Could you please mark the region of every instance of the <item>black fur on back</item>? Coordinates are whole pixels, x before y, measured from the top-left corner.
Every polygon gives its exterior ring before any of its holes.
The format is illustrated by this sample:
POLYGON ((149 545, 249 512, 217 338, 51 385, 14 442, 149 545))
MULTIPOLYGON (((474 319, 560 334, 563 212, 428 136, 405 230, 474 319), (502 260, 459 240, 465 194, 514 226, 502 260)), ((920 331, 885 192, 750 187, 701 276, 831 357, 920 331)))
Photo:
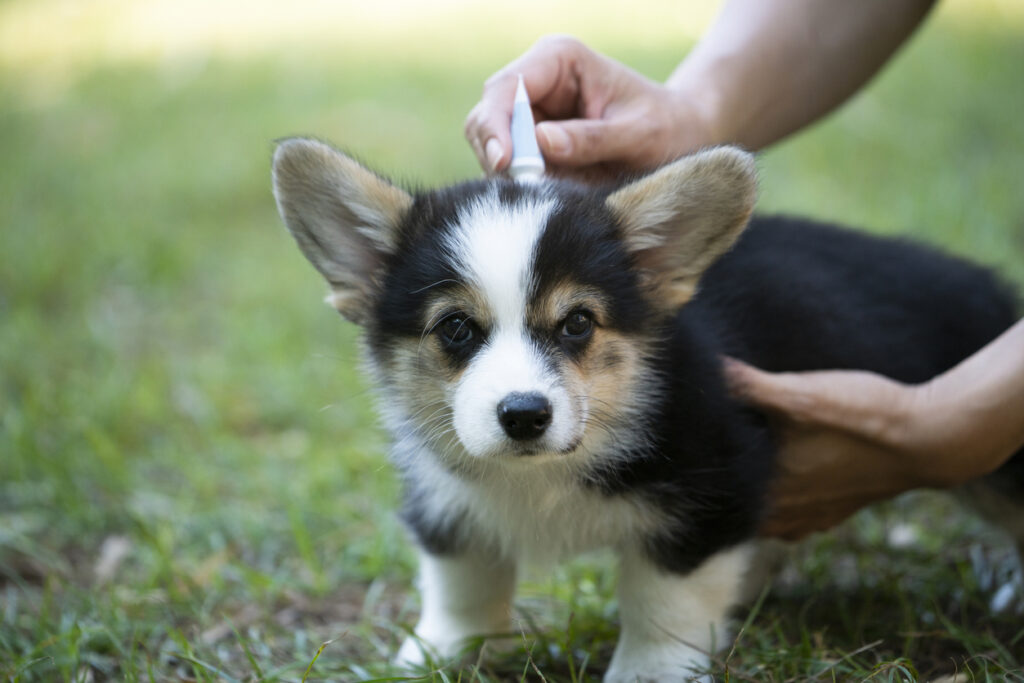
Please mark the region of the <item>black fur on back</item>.
POLYGON ((1016 321, 1016 302, 1009 289, 989 271, 926 246, 899 239, 887 239, 807 221, 777 217, 755 219, 733 250, 711 267, 703 279, 699 296, 681 312, 682 318, 699 317, 714 326, 722 351, 770 371, 851 368, 870 370, 911 384, 926 381, 973 353, 1016 321))

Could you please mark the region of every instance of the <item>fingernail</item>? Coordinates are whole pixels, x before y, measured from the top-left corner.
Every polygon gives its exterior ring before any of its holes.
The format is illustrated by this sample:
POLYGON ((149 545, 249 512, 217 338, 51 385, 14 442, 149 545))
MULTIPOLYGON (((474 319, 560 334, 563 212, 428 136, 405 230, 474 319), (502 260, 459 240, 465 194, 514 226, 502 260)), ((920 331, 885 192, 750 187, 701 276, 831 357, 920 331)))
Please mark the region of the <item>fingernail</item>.
POLYGON ((497 167, 503 156, 503 150, 501 145, 497 138, 492 137, 486 142, 485 149, 485 154, 488 167, 492 173, 497 171, 497 167))
POLYGON ((571 140, 567 133, 559 126, 555 124, 541 123, 536 126, 536 131, 539 143, 546 151, 560 157, 566 156, 570 154, 572 145, 571 140))

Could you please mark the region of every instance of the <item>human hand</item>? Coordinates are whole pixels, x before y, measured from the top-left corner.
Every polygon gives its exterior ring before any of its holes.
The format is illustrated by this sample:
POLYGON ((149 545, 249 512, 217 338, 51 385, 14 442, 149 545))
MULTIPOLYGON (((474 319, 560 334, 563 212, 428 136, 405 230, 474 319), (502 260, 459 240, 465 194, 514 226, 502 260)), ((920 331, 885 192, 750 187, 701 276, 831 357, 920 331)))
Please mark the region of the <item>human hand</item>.
POLYGON ((526 53, 490 77, 485 83, 481 100, 468 114, 464 132, 485 172, 496 173, 507 169, 513 150, 509 131, 518 74, 522 74, 534 111, 538 143, 550 171, 556 173, 583 173, 605 175, 652 168, 714 142, 696 99, 656 83, 608 57, 598 54, 576 39, 563 36, 549 36, 541 39, 526 53))
POLYGON ((988 473, 1004 462, 1020 444, 1012 434, 1007 438, 999 435, 1000 405, 993 401, 976 400, 966 409, 962 398, 968 393, 979 398, 983 392, 973 390, 980 375, 978 362, 963 364, 925 384, 909 386, 872 373, 859 371, 826 371, 802 373, 768 373, 733 360, 726 361, 726 371, 733 393, 778 417, 782 443, 776 479, 772 490, 768 514, 760 533, 792 540, 832 527, 866 505, 918 487, 952 487, 988 473), (997 405, 996 413, 986 409, 997 405))
POLYGON ((726 362, 727 377, 734 394, 770 412, 778 421, 781 446, 775 481, 770 494, 768 515, 762 525, 761 534, 792 540, 832 527, 866 505, 923 485, 923 472, 918 471, 917 462, 898 445, 898 426, 909 399, 910 388, 872 373, 853 371, 835 371, 772 374, 732 360, 726 362))

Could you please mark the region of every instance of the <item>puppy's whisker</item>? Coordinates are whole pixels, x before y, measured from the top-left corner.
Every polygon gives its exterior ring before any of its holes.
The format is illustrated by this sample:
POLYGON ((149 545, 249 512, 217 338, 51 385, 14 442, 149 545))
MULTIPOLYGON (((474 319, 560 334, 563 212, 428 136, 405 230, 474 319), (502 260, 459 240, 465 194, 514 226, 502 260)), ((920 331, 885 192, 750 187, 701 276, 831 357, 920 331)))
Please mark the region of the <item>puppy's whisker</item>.
POLYGON ((432 410, 436 412, 448 409, 448 404, 442 400, 436 400, 424 405, 409 415, 409 418, 414 419, 418 418, 428 411, 432 410))
POLYGON ((432 288, 439 286, 443 284, 453 284, 457 285, 460 283, 458 281, 450 278, 446 278, 433 283, 411 291, 408 293, 413 294, 417 294, 432 288))

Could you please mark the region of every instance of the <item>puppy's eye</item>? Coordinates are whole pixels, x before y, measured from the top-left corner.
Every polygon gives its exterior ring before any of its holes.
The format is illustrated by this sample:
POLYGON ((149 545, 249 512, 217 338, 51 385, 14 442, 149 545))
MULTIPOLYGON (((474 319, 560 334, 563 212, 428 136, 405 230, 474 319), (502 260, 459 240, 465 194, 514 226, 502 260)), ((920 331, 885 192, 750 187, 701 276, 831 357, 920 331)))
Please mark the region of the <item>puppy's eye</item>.
POLYGON ((593 328, 593 319, 589 312, 581 310, 577 310, 569 314, 563 323, 560 334, 564 337, 578 339, 589 335, 593 328))
POLYGON ((474 337, 474 325, 468 317, 460 314, 453 314, 441 322, 438 329, 443 341, 450 346, 460 346, 469 342, 474 337))

